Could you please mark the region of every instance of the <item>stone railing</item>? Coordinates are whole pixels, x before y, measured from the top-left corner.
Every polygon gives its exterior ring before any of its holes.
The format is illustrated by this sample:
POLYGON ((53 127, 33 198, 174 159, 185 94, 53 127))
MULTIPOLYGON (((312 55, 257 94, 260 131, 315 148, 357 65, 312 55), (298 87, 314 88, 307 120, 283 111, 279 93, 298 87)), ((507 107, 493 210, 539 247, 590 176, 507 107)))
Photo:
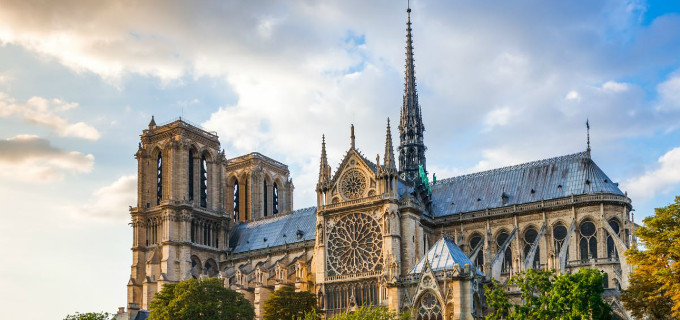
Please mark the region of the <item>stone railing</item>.
POLYGON ((374 195, 376 196, 371 196, 363 198, 347 201, 330 204, 323 206, 323 210, 328 210, 340 208, 357 205, 360 204, 379 200, 383 199, 383 195, 374 195))
POLYGON ((376 277, 382 275, 382 271, 370 271, 372 272, 367 272, 355 274, 342 275, 334 276, 326 276, 325 281, 328 282, 332 282, 351 279, 356 279, 365 278, 376 277))

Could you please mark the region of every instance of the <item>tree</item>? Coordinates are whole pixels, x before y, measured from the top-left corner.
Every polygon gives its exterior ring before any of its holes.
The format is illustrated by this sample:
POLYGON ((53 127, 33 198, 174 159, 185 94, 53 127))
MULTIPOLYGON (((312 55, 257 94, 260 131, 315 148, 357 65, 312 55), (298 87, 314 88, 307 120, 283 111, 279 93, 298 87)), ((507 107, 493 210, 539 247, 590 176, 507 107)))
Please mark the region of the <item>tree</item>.
POLYGON ((390 311, 385 307, 379 307, 363 306, 354 311, 349 311, 339 315, 333 317, 329 320, 410 320, 411 316, 410 312, 397 313, 397 312, 390 311))
POLYGON ((245 299, 243 295, 232 290, 225 288, 221 280, 214 278, 200 280, 191 279, 176 283, 164 285, 161 291, 157 292, 153 300, 150 304, 150 313, 149 320, 191 320, 196 319, 209 320, 228 319, 241 320, 252 319, 255 311, 249 301, 245 299))
POLYGON ((509 284, 517 286, 520 292, 522 303, 518 304, 511 303, 503 287, 496 284, 491 287, 485 287, 486 301, 492 312, 485 318, 490 320, 509 319, 562 319, 566 320, 607 319, 612 319, 611 308, 602 298, 604 277, 598 270, 590 269, 582 269, 575 273, 557 275, 552 271, 544 271, 528 270, 525 274, 511 278, 509 284))
POLYGON ((306 313, 315 312, 316 310, 316 299, 314 294, 305 291, 297 292, 292 288, 287 286, 284 286, 279 289, 274 291, 264 304, 264 309, 263 320, 293 320, 304 317, 306 313))
POLYGON ((76 313, 72 315, 68 315, 63 319, 66 320, 108 320, 112 319, 112 315, 108 313, 104 312, 100 312, 96 313, 95 312, 81 313, 76 312, 76 313))
POLYGON ((666 319, 670 315, 674 318, 680 318, 680 256, 680 197, 676 197, 674 202, 666 207, 656 208, 654 215, 643 219, 643 225, 634 232, 644 250, 641 250, 634 246, 626 251, 627 261, 637 267, 629 277, 629 287, 623 291, 621 299, 628 310, 637 318, 666 319))

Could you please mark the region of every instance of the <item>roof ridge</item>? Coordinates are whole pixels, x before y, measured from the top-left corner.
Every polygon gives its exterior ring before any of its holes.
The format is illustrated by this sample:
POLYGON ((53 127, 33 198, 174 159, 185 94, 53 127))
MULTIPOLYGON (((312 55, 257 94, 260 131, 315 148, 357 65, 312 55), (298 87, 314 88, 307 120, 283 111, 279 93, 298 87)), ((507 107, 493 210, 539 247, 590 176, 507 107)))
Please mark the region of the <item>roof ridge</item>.
POLYGON ((493 174, 500 172, 505 172, 528 167, 532 166, 548 164, 555 163, 564 160, 568 159, 572 159, 587 158, 587 151, 581 151, 581 152, 548 158, 524 163, 477 172, 463 175, 446 178, 439 180, 437 180, 437 184, 442 184, 450 182, 455 181, 493 174))

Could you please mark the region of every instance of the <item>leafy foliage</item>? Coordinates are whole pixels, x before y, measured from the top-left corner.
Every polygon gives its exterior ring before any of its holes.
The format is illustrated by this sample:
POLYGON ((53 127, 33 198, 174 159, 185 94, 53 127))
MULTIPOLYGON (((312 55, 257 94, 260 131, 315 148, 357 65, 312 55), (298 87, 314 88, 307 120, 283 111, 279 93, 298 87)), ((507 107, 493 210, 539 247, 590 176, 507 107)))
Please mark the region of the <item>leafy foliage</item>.
POLYGON ((330 318, 330 320, 410 320, 411 316, 410 312, 397 313, 390 311, 385 307, 377 307, 363 306, 352 312, 346 312, 342 314, 330 318))
POLYGON ((264 309, 263 320, 293 320, 304 317, 306 313, 315 312, 316 310, 316 298, 314 294, 305 291, 297 292, 291 287, 284 286, 279 289, 274 291, 264 304, 264 309))
POLYGON ((241 294, 229 289, 225 288, 221 280, 214 278, 201 280, 191 279, 177 283, 164 285, 162 290, 156 293, 154 300, 150 304, 150 313, 149 320, 188 320, 199 319, 208 320, 229 319, 242 320, 254 318, 254 308, 241 294))
POLYGON ((612 319, 611 308, 602 300, 603 286, 603 276, 598 270, 590 269, 581 269, 577 273, 556 275, 553 271, 543 271, 529 270, 523 275, 511 278, 509 284, 517 286, 521 294, 522 304, 514 304, 510 302, 508 296, 503 287, 496 284, 485 288, 486 300, 491 312, 486 318, 490 320, 509 319, 562 319, 566 320, 607 319, 612 319))
POLYGON ((676 197, 675 202, 666 207, 655 209, 655 215, 643 219, 644 225, 638 228, 635 233, 644 249, 643 250, 633 247, 626 251, 628 262, 636 266, 629 279, 629 287, 623 291, 621 299, 626 307, 635 316, 639 318, 658 319, 666 319, 670 315, 674 318, 680 318, 680 256, 680 197, 676 197))
POLYGON ((108 313, 104 312, 94 313, 96 312, 80 313, 76 312, 76 313, 72 315, 68 315, 63 319, 66 320, 108 320, 112 319, 112 315, 108 313))

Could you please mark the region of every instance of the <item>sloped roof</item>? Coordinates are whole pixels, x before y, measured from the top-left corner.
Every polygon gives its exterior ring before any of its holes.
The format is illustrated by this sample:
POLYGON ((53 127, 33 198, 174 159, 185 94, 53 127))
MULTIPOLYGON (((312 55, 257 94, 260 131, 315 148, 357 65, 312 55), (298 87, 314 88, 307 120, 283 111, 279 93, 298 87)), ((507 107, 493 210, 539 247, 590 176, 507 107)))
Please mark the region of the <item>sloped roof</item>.
MULTIPOLYGON (((445 237, 436 242, 427 253, 409 272, 409 274, 418 274, 422 272, 424 268, 426 259, 434 272, 442 270, 452 270, 456 264, 463 268, 467 264, 474 269, 474 265, 464 252, 450 239, 445 237)), ((480 275, 482 274, 475 268, 480 275)))
POLYGON ((432 185, 432 213, 437 217, 485 209, 533 202, 577 195, 600 193, 607 193, 621 195, 625 195, 590 158, 587 152, 573 154, 541 160, 518 165, 470 174, 441 180, 432 185))
POLYGON ((316 214, 316 207, 311 207, 294 211, 289 214, 240 224, 235 227, 230 236, 230 247, 233 254, 249 251, 310 240, 314 240, 315 236, 316 214), (298 239, 298 230, 302 231, 302 238, 298 239))

